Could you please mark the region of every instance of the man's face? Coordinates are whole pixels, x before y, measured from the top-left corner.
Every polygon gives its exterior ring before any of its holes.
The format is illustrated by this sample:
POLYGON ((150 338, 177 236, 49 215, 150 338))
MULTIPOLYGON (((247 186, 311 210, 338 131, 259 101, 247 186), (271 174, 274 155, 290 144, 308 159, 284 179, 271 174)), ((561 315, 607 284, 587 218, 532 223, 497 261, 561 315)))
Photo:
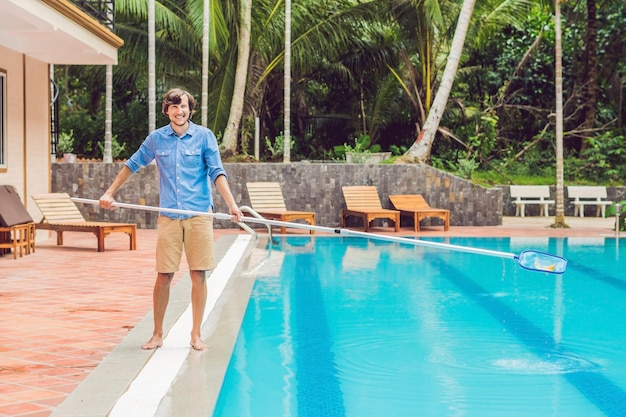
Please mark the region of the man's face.
POLYGON ((167 114, 169 118, 172 123, 178 126, 184 126, 189 118, 189 108, 188 97, 185 95, 181 95, 181 102, 178 104, 170 104, 167 110, 167 114))

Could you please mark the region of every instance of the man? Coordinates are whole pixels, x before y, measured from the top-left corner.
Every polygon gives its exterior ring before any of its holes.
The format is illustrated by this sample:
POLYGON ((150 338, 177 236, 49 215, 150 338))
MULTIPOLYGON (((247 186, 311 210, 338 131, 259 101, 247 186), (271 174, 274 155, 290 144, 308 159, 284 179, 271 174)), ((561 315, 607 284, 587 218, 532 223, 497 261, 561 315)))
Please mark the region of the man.
MULTIPOLYGON (((139 148, 126 163, 113 182, 99 200, 99 206, 110 210, 114 202, 114 195, 133 173, 155 160, 160 178, 160 208, 207 212, 213 209, 213 201, 208 179, 213 182, 228 206, 233 222, 239 222, 243 216, 230 190, 220 156, 217 141, 212 131, 191 122, 195 103, 193 96, 185 90, 175 88, 169 90, 163 97, 162 112, 169 117, 170 123, 150 133, 139 148)), ((213 219, 208 216, 194 216, 173 214, 164 212, 159 216, 156 255, 157 276, 153 293, 154 328, 152 336, 141 348, 147 350, 161 348, 164 336, 163 323, 169 297, 173 274, 178 271, 183 248, 189 265, 192 288, 191 299, 193 320, 190 345, 197 350, 206 350, 207 346, 201 339, 201 328, 207 296, 206 271, 214 270, 213 247, 213 219)))

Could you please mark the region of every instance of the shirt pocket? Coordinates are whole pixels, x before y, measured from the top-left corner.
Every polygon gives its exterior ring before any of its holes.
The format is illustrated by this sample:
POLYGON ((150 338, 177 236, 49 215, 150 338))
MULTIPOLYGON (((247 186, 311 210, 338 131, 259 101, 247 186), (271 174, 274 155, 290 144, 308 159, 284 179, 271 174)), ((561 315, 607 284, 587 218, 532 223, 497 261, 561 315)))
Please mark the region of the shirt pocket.
POLYGON ((202 166, 202 149, 185 149, 184 154, 184 158, 183 162, 185 166, 190 167, 198 167, 202 166))
POLYGON ((156 152, 156 160, 159 165, 165 168, 173 167, 174 165, 174 157, 171 150, 169 149, 157 149, 156 152))

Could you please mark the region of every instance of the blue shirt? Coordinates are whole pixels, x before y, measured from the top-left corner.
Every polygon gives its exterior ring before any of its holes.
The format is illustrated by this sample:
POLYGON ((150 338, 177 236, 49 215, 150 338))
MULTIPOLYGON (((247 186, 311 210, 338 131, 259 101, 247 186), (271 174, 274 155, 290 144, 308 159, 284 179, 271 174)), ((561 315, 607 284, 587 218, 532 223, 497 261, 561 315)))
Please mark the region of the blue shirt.
MULTIPOLYGON (((220 156, 216 138, 211 130, 194 124, 190 121, 186 133, 180 138, 169 124, 150 133, 136 152, 124 164, 134 173, 155 160, 159 174, 160 188, 160 207, 173 209, 206 212, 213 207, 213 202, 209 179, 214 183, 220 175, 226 175, 220 156)), ((160 213, 174 219, 184 219, 192 216, 169 213, 160 213)))

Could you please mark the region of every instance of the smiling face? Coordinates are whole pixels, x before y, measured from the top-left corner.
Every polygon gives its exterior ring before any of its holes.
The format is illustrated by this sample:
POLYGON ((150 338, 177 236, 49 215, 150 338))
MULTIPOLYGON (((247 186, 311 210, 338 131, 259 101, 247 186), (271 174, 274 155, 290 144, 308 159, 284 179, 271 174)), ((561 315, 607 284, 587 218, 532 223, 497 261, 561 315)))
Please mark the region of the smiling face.
POLYGON ((163 97, 162 112, 169 117, 171 123, 174 128, 186 128, 186 124, 192 117, 195 102, 193 96, 186 91, 178 88, 174 88, 169 90, 163 97))
POLYGON ((177 126, 182 127, 188 122, 190 114, 189 101, 187 95, 182 95, 180 98, 179 103, 173 103, 168 106, 166 110, 166 114, 169 118, 172 124, 177 126))

